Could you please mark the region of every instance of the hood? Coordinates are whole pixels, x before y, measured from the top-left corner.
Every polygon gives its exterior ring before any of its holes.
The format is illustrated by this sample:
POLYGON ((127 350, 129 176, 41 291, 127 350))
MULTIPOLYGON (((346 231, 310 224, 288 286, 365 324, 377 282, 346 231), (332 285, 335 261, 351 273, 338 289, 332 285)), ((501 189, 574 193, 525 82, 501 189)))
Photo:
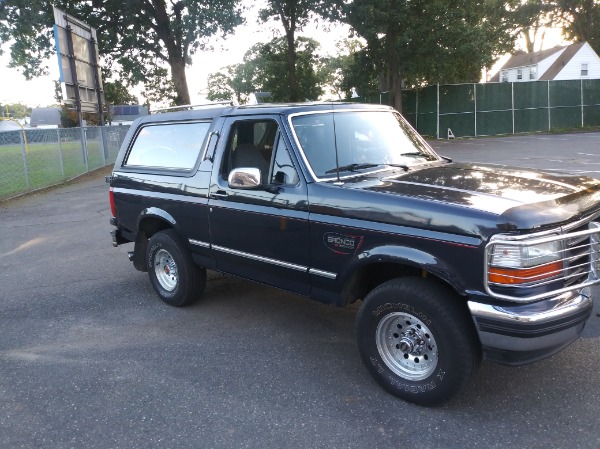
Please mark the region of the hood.
POLYGON ((600 181, 592 178, 564 175, 554 175, 533 170, 486 164, 471 164, 450 163, 420 168, 413 167, 409 172, 378 178, 363 178, 349 187, 454 205, 492 214, 497 216, 497 226, 503 230, 534 229, 559 224, 585 215, 600 208, 600 181))

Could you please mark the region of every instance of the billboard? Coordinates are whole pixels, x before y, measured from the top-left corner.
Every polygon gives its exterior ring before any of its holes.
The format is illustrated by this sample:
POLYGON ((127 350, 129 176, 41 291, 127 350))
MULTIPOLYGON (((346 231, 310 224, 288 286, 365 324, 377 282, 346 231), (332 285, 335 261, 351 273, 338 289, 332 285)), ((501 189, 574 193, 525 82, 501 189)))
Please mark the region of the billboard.
POLYGON ((96 30, 85 23, 69 15, 53 6, 55 22, 54 31, 57 54, 59 61, 59 70, 63 101, 76 107, 79 115, 83 112, 99 113, 102 125, 102 111, 104 102, 101 75, 98 57, 98 51, 96 30))

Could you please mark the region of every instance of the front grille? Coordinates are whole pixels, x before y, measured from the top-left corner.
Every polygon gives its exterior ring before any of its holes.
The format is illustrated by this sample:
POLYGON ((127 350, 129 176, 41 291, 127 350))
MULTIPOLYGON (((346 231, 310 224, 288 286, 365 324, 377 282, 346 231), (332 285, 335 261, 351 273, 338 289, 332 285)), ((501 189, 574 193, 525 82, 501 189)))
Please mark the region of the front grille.
MULTIPOLYGON (((538 234, 513 236, 505 235, 495 236, 486 248, 486 255, 485 284, 488 294, 496 298, 522 302, 534 301, 599 283, 598 275, 600 270, 600 223, 587 220, 561 229, 538 234), (513 274, 517 269, 509 270, 510 274, 503 277, 498 275, 498 269, 490 266, 495 246, 514 247, 516 252, 525 247, 558 242, 560 261, 562 265, 562 271, 559 265, 555 271, 546 270, 544 276, 536 275, 535 269, 522 269, 522 273, 531 274, 523 278, 513 274)), ((553 264, 546 265, 558 265, 555 259, 553 264)))
MULTIPOLYGON (((569 237, 567 233, 567 237, 564 241, 564 258, 563 258, 565 270, 564 279, 565 277, 565 286, 570 286, 585 282, 591 273, 591 258, 593 251, 591 240, 591 236, 588 234, 579 235, 575 237, 569 237)), ((570 233, 585 231, 589 228, 587 226, 570 231, 570 233)))

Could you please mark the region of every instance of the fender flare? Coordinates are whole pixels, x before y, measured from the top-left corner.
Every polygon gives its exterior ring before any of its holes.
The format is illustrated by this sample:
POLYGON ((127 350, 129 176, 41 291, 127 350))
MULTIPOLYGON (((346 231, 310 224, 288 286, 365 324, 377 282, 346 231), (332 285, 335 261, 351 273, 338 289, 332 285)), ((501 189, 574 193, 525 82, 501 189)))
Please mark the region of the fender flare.
POLYGON ((461 295, 465 295, 467 290, 465 281, 459 271, 454 268, 454 265, 435 255, 422 250, 411 247, 399 245, 386 245, 367 249, 363 249, 353 257, 339 277, 342 285, 346 285, 356 272, 366 266, 378 263, 389 263, 402 265, 425 270, 435 276, 449 284, 455 291, 461 295))
POLYGON ((145 209, 139 214, 137 222, 137 227, 138 231, 139 231, 144 220, 151 218, 156 218, 169 224, 169 226, 177 229, 178 227, 176 220, 169 213, 164 210, 157 207, 150 207, 145 209))
POLYGON ((134 255, 132 261, 135 268, 140 271, 147 271, 145 260, 146 249, 148 244, 149 239, 145 232, 142 232, 142 227, 144 220, 155 219, 166 224, 170 228, 178 228, 177 223, 173 217, 168 212, 156 207, 151 207, 143 210, 138 217, 136 228, 137 230, 134 248, 134 255))

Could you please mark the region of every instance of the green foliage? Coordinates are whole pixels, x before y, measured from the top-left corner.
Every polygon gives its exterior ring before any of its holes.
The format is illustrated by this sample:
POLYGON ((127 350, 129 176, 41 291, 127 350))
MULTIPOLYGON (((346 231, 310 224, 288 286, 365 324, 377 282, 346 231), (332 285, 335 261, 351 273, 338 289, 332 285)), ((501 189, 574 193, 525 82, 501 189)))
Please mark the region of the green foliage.
POLYGON ((178 104, 178 97, 174 83, 168 75, 168 70, 162 67, 156 66, 148 71, 148 76, 144 84, 145 88, 142 94, 146 102, 158 103, 164 106, 173 106, 178 104))
POLYGON ((508 2, 507 7, 512 15, 512 21, 516 32, 520 34, 525 39, 527 52, 531 53, 543 46, 543 40, 545 33, 545 28, 554 26, 557 20, 554 8, 549 0, 513 0, 512 2, 508 2), (541 42, 537 46, 538 37, 541 42))
POLYGON ((19 103, 7 104, 0 104, 0 117, 6 117, 20 119, 31 116, 31 107, 19 103))
POLYGON ((378 95, 380 91, 377 75, 377 68, 369 56, 368 49, 359 40, 353 39, 344 41, 337 44, 338 56, 329 59, 327 62, 329 69, 326 83, 339 99, 351 99, 354 93, 361 97, 365 97, 378 95))
POLYGON ((293 99, 288 79, 282 75, 287 70, 287 40, 281 36, 267 43, 256 44, 247 51, 242 63, 227 67, 222 71, 209 75, 209 81, 207 98, 212 101, 234 99, 242 104, 247 102, 250 94, 254 92, 270 92, 272 102, 285 102, 311 100, 317 100, 323 93, 323 87, 329 78, 329 65, 318 55, 319 43, 312 39, 302 37, 296 38, 296 71, 298 91, 293 99))
POLYGON ((577 42, 588 42, 594 49, 598 53, 600 53, 600 1, 596 0, 557 0, 550 3, 554 4, 556 13, 562 21, 563 25, 563 31, 566 38, 577 42))
POLYGON ((105 101, 107 104, 114 105, 118 105, 139 104, 139 99, 134 95, 130 93, 128 86, 118 79, 113 81, 108 80, 108 74, 103 72, 103 77, 104 81, 103 86, 105 101))
POLYGON ((230 85, 230 79, 225 73, 220 72, 209 74, 207 81, 208 86, 208 90, 207 99, 211 101, 224 101, 233 99, 234 94, 233 90, 230 85))
POLYGON ((310 74, 300 75, 298 48, 299 41, 296 36, 297 32, 302 30, 312 19, 318 16, 325 18, 335 18, 339 13, 342 2, 341 0, 268 0, 266 7, 259 12, 259 16, 262 21, 274 20, 280 22, 285 34, 285 65, 282 73, 286 73, 287 91, 285 98, 293 102, 302 100, 302 95, 308 93, 305 86, 301 86, 299 81, 301 76, 305 77, 310 74))
POLYGON ((76 110, 70 109, 67 105, 63 105, 61 108, 60 118, 61 122, 61 127, 66 128, 78 127, 79 125, 78 116, 76 110))
POLYGON ((317 41, 299 36, 296 40, 296 75, 297 91, 293 92, 287 78, 281 76, 288 64, 287 53, 288 47, 286 38, 277 38, 266 44, 259 51, 260 64, 257 68, 261 75, 262 83, 262 90, 270 92, 272 100, 278 102, 288 102, 310 100, 316 100, 323 92, 322 86, 323 80, 319 78, 318 68, 320 61, 317 51, 319 45, 317 41))
MULTIPOLYGON (((239 0, 179 0, 171 2, 147 0, 55 0, 54 5, 68 13, 85 21, 98 30, 99 50, 109 67, 119 67, 120 78, 131 84, 139 82, 147 83, 150 78, 157 75, 156 60, 170 69, 170 78, 176 93, 175 103, 189 103, 189 95, 185 73, 185 66, 196 51, 207 48, 209 38, 215 36, 224 37, 242 22, 239 0)), ((0 41, 13 41, 11 48, 11 66, 19 68, 28 79, 47 72, 41 61, 52 54, 54 44, 51 29, 53 18, 51 3, 44 0, 13 0, 0 4, 0 41)), ((152 79, 146 86, 159 88, 153 95, 159 96, 165 92, 165 83, 161 80, 152 79)))
POLYGON ((514 41, 510 12, 505 1, 497 0, 355 0, 346 5, 347 20, 358 35, 366 40, 368 49, 367 56, 378 71, 381 91, 392 91, 393 106, 401 108, 401 90, 403 86, 416 86, 435 83, 457 83, 478 81, 482 68, 491 66, 497 55, 511 49, 514 41))
POLYGON ((255 44, 246 54, 242 63, 229 66, 216 73, 210 74, 208 78, 208 93, 207 98, 212 101, 218 101, 235 100, 239 104, 244 104, 248 102, 249 96, 252 92, 257 92, 262 84, 258 78, 258 74, 257 65, 261 62, 258 58, 258 49, 264 44, 255 44))

